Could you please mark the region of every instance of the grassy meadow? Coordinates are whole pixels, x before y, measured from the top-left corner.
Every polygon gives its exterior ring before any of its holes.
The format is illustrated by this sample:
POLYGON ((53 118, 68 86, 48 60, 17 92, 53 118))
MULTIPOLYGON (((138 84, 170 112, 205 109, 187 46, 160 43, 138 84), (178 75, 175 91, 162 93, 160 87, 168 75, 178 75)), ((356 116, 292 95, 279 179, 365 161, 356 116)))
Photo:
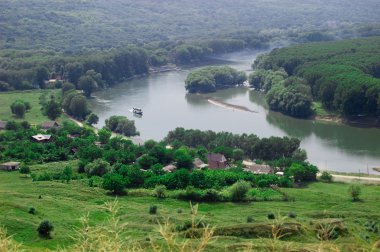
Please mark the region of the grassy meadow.
MULTIPOLYGON (((203 217, 203 222, 215 227, 216 239, 206 247, 206 251, 223 251, 234 250, 257 251, 276 251, 274 244, 283 251, 287 248, 297 251, 303 248, 313 251, 325 246, 330 249, 318 251, 357 251, 359 247, 365 249, 359 251, 377 251, 370 249, 379 237, 379 233, 374 233, 367 230, 364 224, 369 221, 380 221, 380 186, 362 186, 361 202, 352 202, 348 193, 349 184, 337 183, 313 183, 304 188, 283 189, 295 201, 283 201, 279 198, 269 196, 262 200, 253 202, 241 203, 226 202, 220 203, 200 203, 198 217, 203 217), (267 213, 274 213, 279 219, 291 212, 296 214, 296 218, 288 218, 280 221, 299 223, 302 227, 302 233, 279 240, 264 238, 255 238, 244 230, 251 225, 266 224, 271 223, 267 218, 267 213), (322 242, 318 239, 312 223, 327 219, 342 220, 347 232, 335 240, 322 242), (254 222, 247 224, 247 216, 252 216, 254 222), (226 236, 222 233, 234 229, 235 231, 226 236)), ((103 189, 96 187, 89 187, 87 179, 65 182, 56 181, 42 182, 33 182, 31 178, 16 172, 0 172, 0 226, 4 226, 15 241, 19 242, 26 251, 41 251, 46 249, 69 248, 74 243, 75 229, 80 227, 80 218, 88 214, 90 225, 98 225, 106 220, 109 215, 103 208, 105 202, 113 202, 116 198, 107 194, 103 189), (38 236, 36 229, 42 220, 49 220, 55 226, 51 239, 43 239, 38 236), (34 207, 36 211, 35 215, 27 213, 30 207, 34 207)), ((174 226, 182 225, 191 219, 189 202, 169 198, 157 199, 151 196, 152 191, 144 189, 128 190, 128 195, 118 197, 119 210, 118 215, 122 223, 126 223, 125 236, 143 246, 147 246, 143 250, 150 250, 149 240, 163 242, 157 222, 163 223, 167 220, 174 226), (156 205, 158 209, 157 215, 151 215, 148 210, 151 205, 156 205)), ((68 165, 75 167, 75 161, 31 166, 32 173, 40 173, 47 169, 59 170, 68 165)))
MULTIPOLYGON (((39 124, 45 121, 50 121, 50 119, 42 114, 41 110, 41 106, 39 103, 39 97, 45 92, 48 99, 50 93, 53 94, 57 94, 60 92, 57 90, 31 90, 29 91, 20 91, 4 92, 0 92, 0 120, 7 121, 12 120, 20 122, 23 121, 27 121, 32 124, 39 124), (10 105, 17 100, 22 100, 31 104, 31 110, 26 112, 24 118, 18 118, 14 116, 11 112, 10 105)), ((61 116, 62 119, 65 116, 61 116)))

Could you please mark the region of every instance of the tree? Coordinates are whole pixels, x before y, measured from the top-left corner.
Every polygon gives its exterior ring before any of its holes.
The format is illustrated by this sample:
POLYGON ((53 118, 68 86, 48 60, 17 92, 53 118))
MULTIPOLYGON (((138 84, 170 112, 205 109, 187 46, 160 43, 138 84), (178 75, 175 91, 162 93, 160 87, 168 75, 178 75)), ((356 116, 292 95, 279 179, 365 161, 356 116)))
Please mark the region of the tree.
POLYGON ((316 166, 306 163, 302 162, 304 163, 299 162, 301 163, 292 163, 292 164, 289 168, 285 169, 285 175, 289 177, 293 176, 294 181, 299 182, 308 182, 315 181, 316 179, 316 174, 318 173, 318 169, 316 166))
POLYGON ((177 150, 174 155, 174 159, 177 163, 177 167, 179 168, 183 168, 190 169, 193 167, 193 159, 192 157, 185 148, 181 148, 177 150))
POLYGON ((73 175, 73 171, 71 167, 67 166, 66 166, 62 172, 60 179, 67 182, 67 183, 71 180, 73 175))
POLYGON ((84 119, 89 112, 88 107, 88 105, 86 99, 81 95, 75 95, 70 101, 70 102, 69 108, 70 114, 80 119, 84 119))
POLYGON ((54 120, 58 118, 62 113, 62 111, 61 104, 52 96, 50 100, 44 105, 43 110, 43 114, 47 116, 49 119, 54 120))
POLYGON ((245 198, 247 193, 251 187, 249 183, 250 182, 242 181, 238 181, 231 186, 230 190, 231 196, 231 200, 236 202, 241 201, 243 201, 245 198))
POLYGON ((126 136, 130 136, 139 135, 139 132, 137 132, 134 121, 132 120, 128 120, 128 118, 124 116, 111 116, 110 118, 105 120, 106 126, 107 128, 114 132, 122 134, 126 136))
POLYGON ((112 134, 112 132, 108 129, 104 127, 98 131, 98 138, 100 142, 104 144, 108 142, 112 134))
POLYGON ((25 114, 26 110, 25 102, 18 100, 17 101, 13 102, 10 107, 13 114, 20 118, 23 118, 25 114))
POLYGON ((83 90, 86 97, 91 97, 91 93, 97 88, 97 85, 93 78, 90 76, 86 75, 81 77, 80 78, 78 82, 78 87, 83 90))
POLYGON ((109 173, 105 175, 104 174, 102 186, 105 189, 110 191, 114 194, 122 194, 126 183, 124 177, 117 173, 109 173))
POLYGON ((65 82, 62 86, 62 93, 65 94, 67 92, 72 91, 70 90, 75 90, 75 85, 69 82, 65 82))
POLYGON ((44 238, 49 239, 51 238, 51 233, 54 229, 54 226, 47 220, 45 220, 41 222, 37 229, 38 232, 40 236, 44 238))
POLYGON ((45 87, 45 80, 48 80, 49 76, 49 74, 48 70, 44 67, 40 67, 36 69, 35 74, 35 78, 34 80, 37 85, 42 89, 46 88, 45 87))
POLYGON ((97 176, 101 177, 110 171, 111 167, 109 163, 101 159, 97 159, 90 163, 89 163, 85 166, 85 170, 88 175, 91 176, 97 176))
POLYGON ((244 151, 242 149, 236 148, 238 149, 234 149, 232 154, 233 158, 235 161, 239 161, 243 160, 244 156, 244 151))
POLYGON ((87 117, 87 124, 91 126, 94 124, 97 124, 99 120, 99 118, 96 114, 92 113, 87 117))

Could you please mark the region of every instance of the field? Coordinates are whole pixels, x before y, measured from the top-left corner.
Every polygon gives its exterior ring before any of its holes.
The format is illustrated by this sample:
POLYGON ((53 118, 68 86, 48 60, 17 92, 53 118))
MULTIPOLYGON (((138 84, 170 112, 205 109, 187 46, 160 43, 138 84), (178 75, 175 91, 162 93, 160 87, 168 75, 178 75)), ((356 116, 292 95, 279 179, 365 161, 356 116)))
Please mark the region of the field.
MULTIPOLYGON (((261 239, 244 238, 244 230, 238 235, 221 236, 221 230, 227 230, 235 225, 242 230, 247 221, 247 216, 253 216, 253 225, 260 224, 268 224, 267 214, 272 212, 276 215, 286 216, 290 212, 296 213, 297 217, 286 221, 300 223, 306 230, 301 234, 287 238, 282 241, 275 241, 282 248, 307 248, 314 252, 319 246, 337 246, 341 251, 354 251, 360 246, 369 250, 379 236, 365 229, 364 223, 368 221, 380 221, 379 204, 380 186, 362 186, 361 202, 352 202, 348 193, 349 184, 337 183, 328 184, 324 183, 312 183, 305 188, 297 189, 284 189, 294 201, 284 201, 269 196, 265 201, 261 201, 245 203, 200 203, 198 216, 204 216, 203 221, 219 229, 217 240, 209 245, 207 250, 216 251, 236 250, 250 244, 259 251, 272 251, 273 239, 261 239), (311 223, 326 218, 342 219, 348 230, 346 234, 333 241, 321 243, 312 229, 311 223)), ((109 214, 102 208, 105 202, 113 202, 115 198, 106 194, 104 190, 96 187, 89 187, 86 179, 76 181, 64 182, 32 182, 32 179, 16 172, 0 172, 0 224, 5 227, 14 240, 21 243, 27 251, 40 251, 46 248, 55 249, 70 246, 73 242, 72 238, 75 234, 74 229, 80 226, 80 218, 88 213, 91 225, 97 225, 103 222, 109 214), (38 224, 43 220, 49 220, 54 224, 53 239, 40 239, 36 231, 38 224), (33 215, 28 213, 29 207, 34 207, 37 212, 33 215)), ((119 214, 121 221, 127 223, 125 231, 129 238, 142 244, 146 244, 147 238, 161 241, 158 229, 157 220, 163 222, 170 217, 169 222, 175 225, 181 224, 190 219, 189 202, 169 198, 163 199, 157 199, 151 196, 151 191, 143 189, 130 190, 128 196, 120 196, 118 200, 120 209, 119 214), (159 208, 157 215, 149 215, 148 210, 151 205, 155 205, 159 208)), ((75 161, 58 163, 31 166, 32 172, 40 173, 47 169, 62 169, 67 165, 75 167, 75 161)))
MULTIPOLYGON (((22 121, 27 121, 32 124, 39 124, 45 121, 50 121, 50 119, 45 116, 41 113, 41 106, 39 103, 39 98, 43 93, 51 93, 55 94, 59 92, 56 90, 52 90, 48 91, 44 90, 33 90, 31 91, 5 92, 0 93, 0 120, 6 121, 13 120, 21 122, 22 121), (25 113, 25 118, 17 118, 13 116, 11 112, 10 106, 15 100, 20 100, 31 103, 31 110, 25 113)), ((47 98, 49 95, 47 94, 47 98)))

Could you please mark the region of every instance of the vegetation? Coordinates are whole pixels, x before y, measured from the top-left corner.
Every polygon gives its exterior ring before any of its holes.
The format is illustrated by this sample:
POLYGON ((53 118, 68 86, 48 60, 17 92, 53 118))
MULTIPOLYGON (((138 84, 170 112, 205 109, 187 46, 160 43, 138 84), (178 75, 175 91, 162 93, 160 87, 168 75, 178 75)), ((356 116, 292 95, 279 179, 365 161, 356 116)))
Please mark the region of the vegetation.
POLYGON ((227 66, 219 67, 214 67, 206 67, 201 69, 195 70, 188 75, 185 81, 186 85, 186 89, 191 93, 202 93, 213 92, 221 88, 232 87, 242 83, 246 80, 246 76, 245 72, 241 71, 240 72, 232 68, 227 66))
POLYGON ((45 220, 41 222, 37 229, 38 232, 41 237, 49 239, 51 238, 51 232, 52 232, 54 228, 52 224, 49 221, 45 220))
POLYGON ((129 120, 127 117, 123 116, 111 116, 110 118, 105 120, 106 126, 107 128, 112 131, 126 136, 132 136, 139 135, 139 132, 137 131, 133 120, 129 120))
MULTIPOLYGON (((378 233, 374 233, 368 229, 370 221, 379 219, 376 196, 379 192, 379 186, 362 186, 362 197, 364 203, 358 204, 350 201, 345 193, 350 185, 339 183, 313 183, 302 189, 281 189, 296 198, 296 202, 286 202, 281 200, 269 199, 265 201, 242 203, 203 203, 199 205, 198 214, 203 221, 218 229, 218 243, 207 244, 210 251, 222 251, 226 246, 231 249, 238 244, 248 244, 252 242, 258 251, 274 247, 279 249, 284 247, 316 249, 320 246, 333 246, 343 252, 348 248, 362 248, 370 251, 378 238, 378 233), (251 225, 268 225, 267 214, 274 211, 281 212, 283 217, 290 212, 297 212, 297 222, 301 224, 305 230, 303 234, 279 240, 275 243, 270 239, 264 237, 258 238, 249 233, 250 228, 246 226, 247 216, 252 216, 254 221, 251 225), (342 218, 348 233, 339 235, 339 239, 321 243, 318 239, 312 222, 330 219, 342 218), (231 236, 225 236, 226 232, 234 228, 235 232, 231 236), (338 200, 344 207, 332 208, 338 200)), ((13 243, 22 243, 22 248, 29 251, 38 251, 47 249, 55 250, 57 246, 66 248, 71 251, 72 246, 85 246, 87 239, 82 239, 82 234, 88 238, 96 229, 101 229, 111 231, 110 226, 102 226, 112 220, 112 214, 109 210, 110 203, 105 209, 102 203, 114 201, 100 188, 86 186, 86 180, 75 180, 68 184, 57 181, 34 182, 30 179, 21 178, 17 173, 0 172, 0 179, 1 201, 0 210, 3 214, 0 218, 0 223, 7 228, 7 234, 12 236, 13 243), (54 220, 54 234, 53 239, 39 239, 36 230, 41 221, 41 218, 54 220), (26 213, 31 204, 39 210, 33 215, 26 213), (83 225, 83 220, 87 220, 87 224, 83 225), (9 207, 17 204, 18 208, 9 207), (9 198, 10 193, 15 196, 9 198), (41 199, 37 198, 42 195, 41 199)), ((183 225, 191 219, 187 201, 179 201, 169 196, 174 192, 169 191, 166 199, 156 199, 151 196, 152 190, 130 189, 128 196, 118 197, 119 212, 114 216, 119 218, 119 224, 128 224, 114 230, 124 231, 120 236, 122 240, 127 239, 128 243, 143 246, 150 245, 144 242, 148 235, 153 243, 161 238, 158 231, 160 226, 152 218, 164 220, 170 217, 171 226, 183 225), (150 216, 148 210, 151 205, 157 206, 159 210, 156 215, 150 216), (177 212, 179 208, 184 209, 182 213, 177 212)), ((31 166, 32 173, 38 171, 43 172, 47 169, 54 169, 66 164, 59 163, 31 166)), ((94 238, 109 237, 109 235, 94 234, 94 238)), ((184 239, 191 244, 197 241, 192 239, 184 239)))
POLYGON ((350 195, 352 199, 352 201, 360 201, 361 188, 360 185, 356 184, 352 184, 352 186, 351 184, 348 190, 350 195))
POLYGON ((380 111, 378 106, 380 89, 378 60, 379 54, 379 37, 372 38, 348 40, 336 42, 325 42, 308 44, 273 50, 270 54, 259 57, 254 64, 254 68, 263 69, 258 73, 265 73, 264 81, 256 81, 260 78, 251 77, 251 84, 255 86, 259 82, 265 87, 267 86, 266 82, 267 75, 273 75, 283 68, 290 77, 280 80, 275 81, 276 85, 269 87, 267 97, 269 103, 272 108, 284 112, 288 114, 297 116, 299 114, 289 113, 286 108, 286 104, 281 103, 281 94, 289 87, 286 83, 290 80, 293 84, 295 79, 300 84, 292 85, 292 89, 300 93, 300 98, 302 95, 307 99, 302 102, 309 113, 302 113, 302 118, 310 114, 311 97, 315 100, 320 101, 325 109, 329 110, 336 111, 346 116, 353 116, 364 115, 371 116, 378 115, 380 111))
MULTIPOLYGON (((13 120, 17 122, 27 121, 31 124, 39 124, 46 121, 51 120, 41 112, 43 107, 40 101, 40 98, 43 93, 47 97, 54 95, 54 97, 58 97, 58 91, 41 91, 36 90, 32 91, 27 91, 0 93, 0 120, 9 121, 13 120), (22 97, 23 102, 27 104, 29 108, 22 119, 14 116, 9 108, 10 108, 13 102, 20 99, 22 97)), ((65 118, 62 117, 57 117, 61 120, 65 118)))

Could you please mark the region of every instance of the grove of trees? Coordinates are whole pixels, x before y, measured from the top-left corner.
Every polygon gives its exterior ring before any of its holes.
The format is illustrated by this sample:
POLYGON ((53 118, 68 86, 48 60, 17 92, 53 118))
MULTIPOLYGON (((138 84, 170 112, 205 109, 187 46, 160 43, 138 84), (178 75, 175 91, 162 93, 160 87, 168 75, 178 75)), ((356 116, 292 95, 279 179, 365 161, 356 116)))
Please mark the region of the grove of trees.
POLYGON ((185 88, 191 93, 195 93, 197 92, 202 93, 213 92, 219 89, 228 87, 232 87, 243 83, 247 78, 245 72, 236 70, 230 67, 226 66, 218 67, 211 66, 192 71, 187 77, 185 81, 186 86, 185 88))

